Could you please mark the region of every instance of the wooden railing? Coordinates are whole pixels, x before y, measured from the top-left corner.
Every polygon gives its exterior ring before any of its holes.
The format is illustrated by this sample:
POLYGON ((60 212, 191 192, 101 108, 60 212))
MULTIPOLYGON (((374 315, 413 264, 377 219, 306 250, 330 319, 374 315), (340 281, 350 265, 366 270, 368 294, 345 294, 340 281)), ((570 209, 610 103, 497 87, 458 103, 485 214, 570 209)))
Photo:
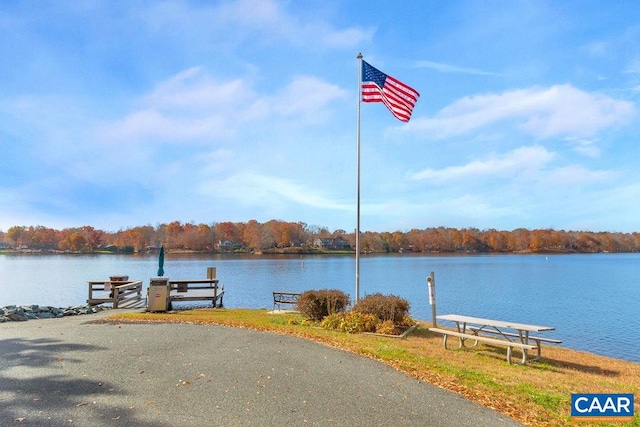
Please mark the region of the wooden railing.
POLYGON ((106 303, 111 303, 114 309, 124 305, 130 305, 133 301, 142 301, 142 281, 113 280, 107 281, 89 281, 89 293, 87 303, 90 305, 96 305, 106 303))
POLYGON ((223 307, 224 286, 218 286, 218 280, 214 278, 208 279, 176 280, 168 280, 169 286, 169 308, 171 309, 172 302, 195 301, 211 301, 214 307, 223 307))

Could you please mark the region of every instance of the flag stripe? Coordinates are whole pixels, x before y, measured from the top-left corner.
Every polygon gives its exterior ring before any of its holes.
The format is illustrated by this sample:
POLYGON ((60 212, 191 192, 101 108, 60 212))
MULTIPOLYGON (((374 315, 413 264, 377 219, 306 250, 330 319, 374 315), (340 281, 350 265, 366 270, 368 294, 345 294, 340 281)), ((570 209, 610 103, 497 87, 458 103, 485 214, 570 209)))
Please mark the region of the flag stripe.
POLYGON ((408 122, 411 116, 414 107, 420 95, 416 90, 394 78, 383 73, 362 60, 362 102, 382 102, 390 111, 395 117, 404 122, 408 122))

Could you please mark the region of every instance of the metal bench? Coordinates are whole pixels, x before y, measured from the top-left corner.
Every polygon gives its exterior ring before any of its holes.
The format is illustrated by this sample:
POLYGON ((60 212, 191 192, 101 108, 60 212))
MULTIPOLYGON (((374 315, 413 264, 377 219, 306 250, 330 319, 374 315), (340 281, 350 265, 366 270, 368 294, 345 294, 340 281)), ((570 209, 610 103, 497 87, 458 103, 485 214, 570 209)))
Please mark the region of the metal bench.
POLYGON ((284 304, 296 306, 298 299, 301 294, 299 293, 287 292, 283 292, 273 291, 273 311, 275 311, 277 305, 280 310, 282 304, 284 304))

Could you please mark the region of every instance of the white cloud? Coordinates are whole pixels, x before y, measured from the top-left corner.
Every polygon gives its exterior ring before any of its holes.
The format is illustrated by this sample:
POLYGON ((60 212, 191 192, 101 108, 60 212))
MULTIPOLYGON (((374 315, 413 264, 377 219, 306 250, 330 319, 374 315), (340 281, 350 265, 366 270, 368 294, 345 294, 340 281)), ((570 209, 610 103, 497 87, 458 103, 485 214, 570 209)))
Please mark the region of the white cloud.
POLYGON ((146 103, 154 108, 163 109, 181 108, 214 110, 224 110, 245 102, 254 96, 246 82, 241 79, 236 79, 224 82, 217 82, 200 67, 194 67, 179 73, 166 81, 161 83, 144 99, 146 103))
POLYGON ((498 76, 498 73, 489 72, 477 69, 471 68, 460 67, 448 64, 441 63, 423 60, 417 61, 416 66, 418 68, 426 68, 433 69, 445 73, 456 73, 476 75, 494 76, 498 76))
POLYGON ((240 1, 231 2, 221 6, 218 10, 225 19, 230 19, 234 21, 242 23, 248 26, 257 27, 277 27, 290 19, 280 7, 279 3, 273 1, 265 0, 256 2, 251 0, 238 0, 240 1))
POLYGON ((142 96, 136 103, 142 107, 115 122, 104 124, 98 132, 107 140, 126 141, 128 144, 150 139, 165 141, 191 141, 234 134, 233 127, 246 110, 251 110, 251 104, 256 97, 249 87, 248 83, 241 79, 236 79, 229 81, 216 81, 200 67, 194 67, 179 73, 165 81, 161 82, 147 95, 142 96))
POLYGON ((610 51, 611 47, 609 43, 605 41, 596 41, 587 44, 581 48, 585 51, 590 55, 597 57, 603 57, 610 51))
POLYGON ((600 157, 601 151, 596 145, 596 140, 584 138, 566 138, 566 140, 572 144, 574 151, 582 155, 593 158, 600 157))
POLYGON ((536 138, 548 138, 561 136, 576 137, 584 137, 591 136, 605 129, 627 123, 636 115, 635 105, 627 101, 614 99, 602 94, 585 92, 570 85, 557 85, 546 88, 534 88, 515 90, 498 94, 479 95, 471 97, 466 97, 444 108, 432 118, 415 118, 406 129, 410 131, 429 134, 441 138, 465 135, 493 125, 504 126, 505 122, 512 122, 517 129, 536 138))
POLYGON ((262 206, 268 210, 274 207, 284 206, 291 202, 296 204, 320 209, 339 210, 348 210, 353 209, 352 205, 344 205, 333 200, 313 189, 298 184, 286 179, 250 172, 233 175, 221 180, 217 179, 213 182, 205 182, 199 188, 199 192, 206 197, 220 197, 233 200, 237 203, 244 205, 248 204, 256 206, 262 206))
POLYGON ((432 169, 427 169, 417 173, 413 174, 410 178, 414 180, 428 180, 434 183, 444 183, 456 180, 474 179, 480 177, 494 177, 511 178, 518 176, 533 174, 542 169, 554 159, 555 155, 542 147, 536 146, 532 147, 522 147, 500 156, 496 155, 489 156, 487 159, 473 161, 465 165, 448 167, 440 170, 432 169))
POLYGON ((614 175, 611 171, 597 170, 593 171, 578 165, 567 165, 569 166, 560 167, 550 171, 540 177, 548 184, 551 185, 573 186, 573 184, 583 185, 586 184, 600 182, 605 182, 611 179, 614 175))
POLYGON ((284 8, 282 3, 268 0, 255 1, 251 0, 240 0, 221 5, 205 12, 209 16, 217 23, 216 27, 225 29, 222 35, 236 41, 246 39, 254 35, 258 36, 261 43, 281 43, 283 40, 294 45, 313 49, 317 47, 336 49, 351 49, 373 39, 375 29, 364 29, 357 26, 352 26, 345 28, 336 28, 324 21, 321 16, 315 16, 314 22, 306 22, 293 15, 284 8))
POLYGON ((338 86, 323 81, 313 76, 302 76, 294 77, 291 82, 274 95, 255 93, 247 81, 239 78, 228 81, 217 81, 198 66, 184 71, 158 84, 151 93, 142 97, 138 104, 143 104, 141 108, 114 122, 104 125, 99 133, 107 140, 125 141, 130 144, 140 140, 181 141, 207 141, 211 138, 228 137, 236 133, 238 126, 276 116, 305 118, 307 122, 317 123, 326 120, 333 111, 327 107, 333 102, 346 99, 347 92, 338 86))
POLYGON ((324 31, 321 40, 320 39, 321 44, 330 48, 341 48, 345 49, 360 46, 373 39, 375 33, 375 29, 363 29, 356 27, 351 27, 343 30, 330 30, 324 31))
POLYGON ((632 74, 640 74, 640 59, 638 58, 634 58, 629 62, 624 70, 625 73, 632 74))
POLYGON ((315 77, 309 76, 301 76, 293 79, 293 81, 286 87, 272 100, 273 108, 276 112, 285 116, 298 115, 317 115, 331 103, 336 100, 346 99, 348 93, 338 86, 324 82, 315 77))
POLYGON ((202 139, 206 137, 217 137, 231 134, 232 130, 227 127, 227 122, 222 115, 212 115, 200 117, 179 117, 153 110, 143 110, 131 114, 119 121, 106 127, 102 132, 103 137, 109 140, 117 140, 124 141, 129 144, 142 140, 155 139, 192 142, 196 139, 202 139))

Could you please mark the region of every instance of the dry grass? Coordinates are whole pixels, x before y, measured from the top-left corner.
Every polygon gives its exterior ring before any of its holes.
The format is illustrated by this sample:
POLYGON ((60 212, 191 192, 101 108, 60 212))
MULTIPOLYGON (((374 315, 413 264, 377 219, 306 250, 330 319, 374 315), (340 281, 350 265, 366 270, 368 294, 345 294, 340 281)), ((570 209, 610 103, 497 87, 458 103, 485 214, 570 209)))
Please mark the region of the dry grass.
MULTIPOLYGON (((441 336, 431 333, 423 325, 406 338, 402 339, 361 334, 347 334, 301 325, 299 316, 288 314, 270 314, 265 310, 194 309, 172 313, 131 313, 111 316, 107 319, 123 322, 178 322, 215 324, 269 331, 299 336, 379 360, 423 381, 454 391, 474 401, 503 413, 524 424, 534 426, 571 426, 570 407, 572 393, 632 393, 636 395, 634 421, 625 425, 640 426, 639 404, 640 380, 640 364, 613 359, 553 346, 543 347, 543 360, 522 366, 506 364, 506 348, 479 345, 477 349, 449 350, 443 349, 441 336)), ((588 423, 578 423, 582 427, 588 423)))

